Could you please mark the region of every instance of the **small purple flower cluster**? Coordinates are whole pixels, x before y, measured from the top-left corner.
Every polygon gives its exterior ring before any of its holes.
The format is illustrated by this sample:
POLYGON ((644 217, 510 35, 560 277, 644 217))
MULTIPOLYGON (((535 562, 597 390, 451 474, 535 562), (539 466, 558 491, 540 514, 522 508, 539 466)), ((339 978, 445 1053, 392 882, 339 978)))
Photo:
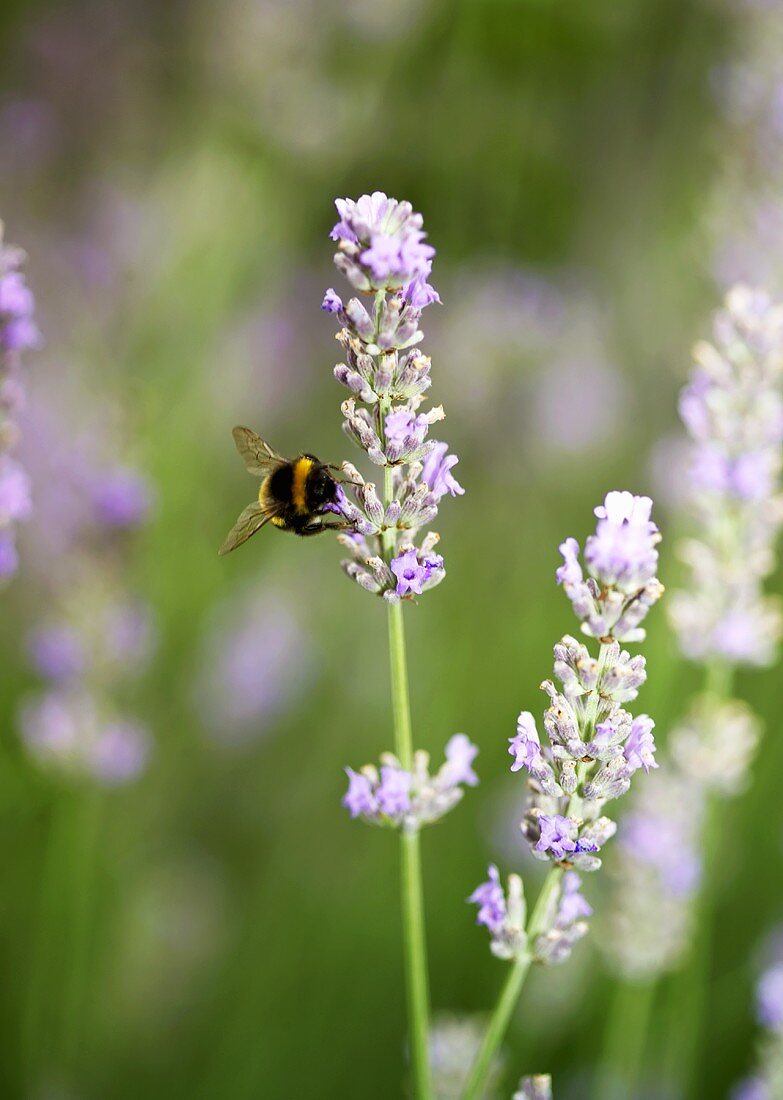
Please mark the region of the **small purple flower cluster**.
POLYGON ((353 818, 360 817, 371 823, 398 828, 411 832, 442 817, 460 801, 464 793, 464 786, 476 786, 479 780, 472 766, 479 749, 464 734, 454 734, 445 747, 445 761, 435 775, 430 774, 428 753, 419 750, 414 754, 413 767, 409 772, 392 753, 381 755, 380 769, 368 764, 358 772, 348 767, 349 788, 342 802, 353 818))
POLYGON ((439 537, 430 531, 417 546, 417 532, 435 519, 441 498, 464 493, 452 472, 458 457, 448 453, 448 444, 428 438, 431 426, 445 417, 441 406, 419 411, 430 386, 430 361, 418 348, 423 336, 419 326, 423 309, 440 299, 428 281, 435 249, 425 243, 421 215, 413 212, 411 205, 376 192, 356 200, 336 200, 340 219, 331 232, 338 245, 334 263, 356 290, 375 294, 371 312, 357 296, 345 302, 330 287, 321 307, 336 316, 342 327, 336 336, 346 357, 334 370, 335 377, 352 395, 343 402, 344 430, 374 464, 384 469, 383 494, 350 463, 342 464, 351 499, 343 492, 336 508, 352 529, 338 537, 350 554, 342 567, 361 587, 392 602, 414 598, 441 582, 445 574, 442 556, 434 551, 439 537))
POLYGON ((651 607, 662 596, 663 588, 655 575, 658 563, 657 545, 660 540, 658 529, 651 519, 652 500, 648 497, 638 497, 628 492, 609 492, 603 505, 594 509, 598 522, 595 533, 586 540, 584 558, 588 573, 586 580, 579 559, 579 543, 571 537, 559 547, 565 563, 557 570, 557 579, 563 586, 586 635, 601 639, 611 636, 621 642, 636 642, 644 639, 645 633, 639 626, 651 607))
POLYGON ((25 469, 12 454, 19 437, 17 416, 25 402, 21 374, 21 357, 24 352, 39 345, 41 337, 33 319, 35 302, 21 269, 25 256, 22 250, 2 243, 2 223, 0 223, 0 583, 12 576, 19 566, 14 531, 16 523, 29 519, 32 509, 29 479, 25 469))
MULTIPOLYGON (((653 722, 646 714, 632 716, 623 706, 635 699, 647 676, 644 656, 630 656, 611 635, 613 630, 636 641, 644 635, 638 624, 663 590, 656 578, 658 530, 650 519, 651 501, 625 493, 608 493, 604 506, 596 509, 597 532, 587 540, 585 555, 591 577, 584 582, 573 539, 561 546, 566 562, 557 572, 586 633, 601 638, 600 655, 593 658, 586 646, 567 634, 554 648, 554 672, 560 687, 548 679, 541 686, 551 701, 542 719, 548 742, 543 746, 534 716, 527 710, 519 715, 516 735, 508 740, 512 773, 525 769, 528 774, 528 804, 521 828, 534 857, 565 871, 553 906, 533 947, 534 956, 548 962, 562 961, 585 932, 589 907, 579 892, 580 881, 573 869, 589 873, 601 867, 600 851, 616 830, 616 823, 602 813, 606 803, 626 793, 636 772, 656 768, 653 722)), ((479 918, 496 938, 495 928, 502 928, 502 895, 496 873, 471 899, 483 905, 479 918)))
POLYGON ((488 879, 477 887, 467 899, 468 903, 478 905, 476 923, 485 926, 490 934, 490 949, 495 956, 504 959, 518 959, 528 954, 528 937, 526 931, 526 921, 527 913, 522 880, 519 875, 513 874, 508 876, 507 890, 504 890, 497 867, 492 863, 488 869, 488 879))
POLYGON ((774 545, 783 522, 780 474, 783 462, 783 307, 772 302, 766 293, 735 286, 714 318, 714 343, 701 342, 694 347, 694 371, 680 398, 680 413, 691 439, 688 503, 700 533, 682 545, 682 555, 691 572, 687 589, 674 595, 670 604, 670 616, 685 656, 702 662, 717 658, 734 665, 765 665, 773 661, 783 622, 777 602, 763 592, 763 580, 775 567, 774 545))

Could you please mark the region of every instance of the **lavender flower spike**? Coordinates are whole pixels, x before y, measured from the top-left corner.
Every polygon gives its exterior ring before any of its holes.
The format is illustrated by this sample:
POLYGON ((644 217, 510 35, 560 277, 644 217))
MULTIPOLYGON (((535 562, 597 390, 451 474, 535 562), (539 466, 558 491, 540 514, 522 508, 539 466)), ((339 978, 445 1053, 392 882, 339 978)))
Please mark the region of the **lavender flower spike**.
POLYGON ((783 523, 780 491, 783 458, 783 305, 774 303, 766 293, 739 286, 731 290, 714 321, 713 343, 701 342, 694 347, 694 368, 680 399, 680 413, 691 440, 686 500, 699 534, 682 545, 681 554, 692 573, 687 588, 674 594, 668 610, 684 654, 694 661, 723 660, 735 665, 767 665, 773 661, 783 622, 778 601, 764 594, 763 581, 775 565, 774 545, 783 523))
POLYGON ((377 192, 354 199, 336 200, 340 219, 331 232, 339 247, 334 262, 356 290, 375 292, 372 314, 358 298, 343 299, 330 287, 325 294, 321 309, 334 315, 342 327, 336 336, 345 357, 334 369, 335 378, 351 395, 343 402, 344 432, 365 452, 372 465, 383 468, 383 497, 351 464, 343 464, 348 486, 335 508, 353 530, 339 539, 350 555, 342 564, 346 573, 364 589, 391 603, 414 600, 441 582, 445 575, 443 557, 434 551, 439 537, 432 531, 419 540, 419 532, 435 520, 442 497, 464 493, 453 472, 458 460, 445 442, 430 438, 430 430, 445 416, 441 405, 423 411, 424 396, 431 385, 431 361, 417 348, 423 337, 420 326, 423 309, 440 299, 428 282, 435 250, 425 242, 422 218, 410 205, 377 192))
MULTIPOLYGON (((619 640, 638 640, 644 636, 638 625, 663 590, 655 575, 660 535, 651 518, 651 500, 615 491, 595 511, 599 525, 586 544, 587 581, 579 562, 579 546, 571 538, 561 545, 564 561, 555 578, 562 584, 586 633, 601 640, 598 657, 568 634, 554 647, 554 674, 561 686, 549 680, 540 685, 550 701, 542 721, 547 740, 542 740, 532 713, 523 710, 519 715, 516 736, 509 738, 510 771, 527 770, 527 807, 520 827, 534 857, 551 865, 528 922, 512 909, 512 900, 524 910, 523 882, 515 875, 508 876, 508 895, 503 891, 498 870, 491 865, 488 878, 467 900, 480 905, 478 921, 488 927, 493 954, 512 961, 512 968, 463 1092, 464 1100, 481 1098, 487 1072, 506 1028, 531 963, 558 964, 568 959, 575 944, 587 934, 592 908, 582 893, 581 872, 595 872, 602 866, 599 854, 616 831, 616 823, 603 812, 607 803, 627 792, 636 773, 656 768, 652 720, 646 715, 632 716, 623 705, 633 701, 646 678, 645 661, 620 648, 619 640)), ((550 1080, 528 1079, 518 1097, 549 1096, 550 1080)))
POLYGON ((657 543, 661 540, 658 529, 651 519, 652 500, 616 490, 607 494, 604 504, 594 509, 598 520, 595 533, 588 538, 585 545, 584 559, 588 574, 586 578, 579 560, 579 543, 570 537, 560 547, 564 562, 556 571, 556 579, 564 588, 585 634, 599 639, 614 638, 621 642, 642 641, 645 635, 640 625, 650 609, 663 593, 663 587, 655 575, 658 563, 657 543))
POLYGON ((21 373, 22 353, 40 344, 40 334, 34 322, 34 298, 20 270, 26 256, 21 250, 2 243, 3 226, 0 221, 0 584, 14 574, 18 566, 18 556, 15 544, 15 525, 29 518, 32 508, 29 480, 24 469, 11 455, 19 437, 17 417, 24 401, 21 373))

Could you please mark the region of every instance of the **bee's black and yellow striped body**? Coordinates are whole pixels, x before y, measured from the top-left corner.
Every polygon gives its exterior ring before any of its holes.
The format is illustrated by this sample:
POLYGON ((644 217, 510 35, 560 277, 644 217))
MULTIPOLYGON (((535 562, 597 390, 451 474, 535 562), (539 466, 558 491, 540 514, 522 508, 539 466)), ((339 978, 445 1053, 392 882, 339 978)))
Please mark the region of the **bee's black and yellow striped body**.
POLYGON ((221 547, 220 553, 225 554, 242 544, 268 522, 279 529, 305 536, 315 535, 327 530, 349 526, 343 522, 324 522, 324 515, 338 499, 338 486, 328 467, 311 454, 303 453, 293 460, 287 460, 276 454, 262 438, 248 428, 236 427, 233 434, 237 448, 249 472, 262 478, 257 499, 245 508, 221 547))
POLYGON ((317 519, 322 514, 325 505, 333 503, 336 497, 337 485, 325 466, 314 455, 302 454, 293 460, 279 464, 262 482, 259 492, 259 503, 270 515, 270 520, 274 526, 301 535, 318 534, 324 525, 317 519))

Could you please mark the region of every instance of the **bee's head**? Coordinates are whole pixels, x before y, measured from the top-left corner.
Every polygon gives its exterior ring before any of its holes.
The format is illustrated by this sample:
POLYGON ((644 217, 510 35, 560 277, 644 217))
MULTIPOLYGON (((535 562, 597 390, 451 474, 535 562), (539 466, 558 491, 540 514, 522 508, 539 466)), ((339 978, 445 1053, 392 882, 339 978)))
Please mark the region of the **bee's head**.
POLYGON ((309 490, 309 495, 313 505, 317 507, 335 502, 337 494, 337 484, 329 472, 327 466, 319 465, 314 469, 310 479, 309 490))

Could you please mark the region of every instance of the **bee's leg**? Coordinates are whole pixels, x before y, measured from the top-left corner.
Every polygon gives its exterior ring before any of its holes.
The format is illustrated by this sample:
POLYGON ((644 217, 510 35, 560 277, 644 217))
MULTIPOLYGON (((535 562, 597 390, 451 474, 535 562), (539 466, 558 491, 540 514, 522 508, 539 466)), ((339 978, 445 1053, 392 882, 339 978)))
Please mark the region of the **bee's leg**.
POLYGON ((346 484, 351 485, 355 485, 360 484, 350 478, 344 476, 344 471, 342 467, 330 463, 326 464, 327 468, 335 472, 336 476, 332 477, 334 481, 342 485, 346 484))
POLYGON ((309 524, 298 530, 297 533, 303 537, 313 536, 329 530, 344 530, 352 528, 351 524, 347 522, 327 523, 320 522, 309 524))

